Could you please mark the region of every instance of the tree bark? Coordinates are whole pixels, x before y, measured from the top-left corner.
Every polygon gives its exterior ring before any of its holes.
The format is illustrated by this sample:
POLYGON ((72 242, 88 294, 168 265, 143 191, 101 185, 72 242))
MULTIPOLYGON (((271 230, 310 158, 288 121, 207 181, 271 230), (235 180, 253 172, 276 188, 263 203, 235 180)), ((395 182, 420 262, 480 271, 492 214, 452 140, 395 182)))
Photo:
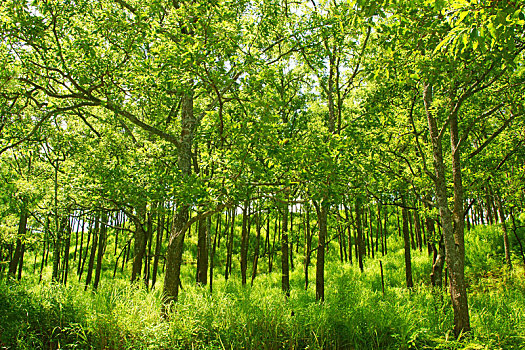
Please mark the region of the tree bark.
POLYGON ((241 255, 240 259, 241 269, 241 281, 243 286, 246 285, 247 279, 248 244, 249 232, 248 226, 249 214, 249 201, 248 199, 244 201, 243 214, 242 228, 241 237, 241 255))
POLYGON ((437 122, 431 111, 432 106, 432 86, 425 84, 423 90, 423 97, 429 128, 432 145, 435 175, 434 180, 437 204, 442 222, 447 268, 449 272, 449 280, 451 297, 454 313, 454 332, 457 338, 462 332, 470 332, 470 325, 466 287, 464 279, 464 240, 463 196, 461 178, 461 169, 459 160, 460 152, 458 148, 457 114, 449 115, 453 160, 454 200, 454 213, 450 211, 448 204, 447 183, 446 179, 441 136, 437 127, 437 122))
POLYGON ((503 235, 504 246, 506 263, 509 269, 512 269, 511 255, 511 250, 506 223, 505 220, 505 214, 501 198, 498 198, 498 208, 500 216, 501 224, 503 235))
MULTIPOLYGON (((225 269, 225 280, 228 280, 230 274, 231 274, 233 255, 233 245, 234 239, 235 223, 236 211, 235 213, 236 207, 231 210, 230 218, 231 216, 230 225, 230 233, 226 242, 227 246, 226 268, 225 269)), ((228 230, 228 227, 226 227, 226 230, 228 230)))
POLYGON ((65 243, 63 261, 62 282, 65 286, 67 283, 68 276, 69 270, 69 258, 70 254, 69 254, 71 238, 71 231, 72 229, 71 224, 69 218, 67 220, 66 226, 67 225, 65 229, 66 231, 65 243))
POLYGON ((355 217, 356 225, 356 230, 357 234, 356 241, 356 249, 359 267, 362 273, 364 271, 363 257, 366 253, 366 248, 363 239, 363 228, 361 222, 362 210, 361 201, 358 197, 356 200, 356 219, 355 217))
POLYGON ((306 216, 305 241, 305 253, 304 264, 305 286, 305 290, 309 289, 308 288, 309 280, 309 268, 311 259, 312 233, 311 235, 310 224, 310 219, 309 215, 310 213, 310 209, 307 205, 305 214, 306 216))
POLYGON ((161 251, 163 231, 163 227, 165 222, 165 215, 163 211, 158 217, 156 242, 154 255, 152 272, 151 279, 152 280, 151 284, 151 288, 154 289, 156 282, 158 270, 158 265, 160 257, 161 251))
MULTIPOLYGON (((164 299, 164 307, 163 314, 167 315, 167 305, 178 300, 179 288, 181 282, 180 277, 180 273, 182 262, 183 246, 185 234, 185 226, 189 218, 189 204, 185 203, 180 203, 177 212, 174 216, 170 236, 168 243, 164 283, 163 289, 164 299)), ((193 112, 193 93, 192 88, 188 85, 187 90, 183 95, 181 102, 181 129, 180 146, 178 149, 178 166, 182 176, 183 180, 187 180, 191 174, 192 148, 194 132, 196 127, 197 122, 193 112)))
POLYGON ((133 261, 132 270, 131 281, 132 283, 139 279, 141 275, 142 269, 142 264, 146 246, 147 233, 146 232, 143 225, 145 221, 146 211, 146 204, 144 203, 136 208, 136 214, 131 217, 132 220, 135 226, 134 237, 133 261))
POLYGON ((27 226, 28 212, 24 204, 20 213, 17 237, 15 251, 11 259, 9 266, 8 274, 13 277, 17 276, 16 275, 17 269, 19 265, 19 261, 22 255, 22 240, 25 236, 27 231, 27 226))
POLYGON ((207 236, 208 235, 206 222, 206 218, 205 218, 198 221, 198 229, 197 252, 197 269, 196 280, 197 284, 207 285, 208 256, 207 236))
POLYGON ((319 236, 317 250, 316 275, 316 300, 324 301, 324 276, 325 254, 325 244, 327 233, 327 225, 328 205, 324 199, 319 205, 315 203, 318 216, 319 224, 319 236))
POLYGON ((408 222, 409 222, 408 210, 404 207, 402 209, 403 228, 404 246, 405 268, 406 282, 407 288, 412 288, 413 286, 412 272, 411 259, 411 244, 410 239, 409 226, 408 222))
POLYGON ((288 232, 288 219, 289 211, 288 204, 284 204, 281 209, 282 213, 282 224, 281 247, 281 283, 282 289, 288 297, 290 295, 289 272, 289 261, 288 232))
POLYGON ((442 280, 443 278, 443 270, 445 259, 445 248, 443 242, 443 238, 441 238, 438 243, 438 250, 432 243, 432 247, 434 255, 433 260, 432 271, 430 275, 431 281, 432 286, 436 287, 441 288, 443 284, 442 280))
POLYGON ((95 273, 95 277, 93 287, 96 290, 98 286, 100 279, 101 274, 102 262, 104 251, 104 247, 106 239, 107 231, 107 227, 108 217, 107 213, 103 212, 101 219, 100 233, 99 234, 98 241, 97 264, 95 273))
POLYGON ((99 229, 100 227, 99 216, 97 215, 95 219, 94 230, 93 228, 92 239, 92 244, 89 259, 86 279, 85 286, 85 290, 87 290, 90 283, 91 283, 94 264, 97 246, 97 241, 99 229))
POLYGON ((260 212, 257 212, 255 217, 256 223, 256 235, 255 248, 253 261, 252 268, 251 284, 252 286, 257 274, 258 263, 260 251, 261 227, 262 225, 260 212))

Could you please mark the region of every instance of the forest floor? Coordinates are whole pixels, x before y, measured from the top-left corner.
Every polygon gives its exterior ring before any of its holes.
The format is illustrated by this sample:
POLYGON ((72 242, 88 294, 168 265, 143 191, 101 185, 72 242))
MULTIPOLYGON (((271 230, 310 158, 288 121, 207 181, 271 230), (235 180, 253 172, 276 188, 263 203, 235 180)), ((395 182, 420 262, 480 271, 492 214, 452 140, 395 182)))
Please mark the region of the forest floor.
MULTIPOLYGON (((363 273, 354 265, 336 260, 329 261, 326 270, 326 300, 322 303, 315 301, 315 280, 305 291, 303 269, 298 260, 291 276, 291 295, 287 299, 281 291, 278 260, 274 264, 274 271, 270 274, 259 274, 252 286, 241 287, 238 266, 234 266, 234 275, 226 282, 220 273, 223 267, 217 267, 213 294, 207 287, 193 284, 194 265, 185 264, 183 289, 179 301, 172 309, 168 319, 161 318, 161 280, 153 291, 149 291, 141 284, 132 285, 123 277, 111 279, 112 269, 108 267, 97 291, 84 292, 84 286, 72 278, 67 286, 49 283, 47 276, 38 284, 38 275, 28 271, 21 282, 9 281, 4 275, 0 281, 0 349, 278 349, 525 349, 525 272, 517 259, 513 271, 503 267, 502 257, 487 252, 483 240, 468 245, 467 258, 467 275, 472 332, 455 340, 452 333, 453 315, 449 294, 446 289, 436 290, 429 286, 430 256, 425 252, 414 251, 412 257, 415 287, 410 290, 404 287, 403 250, 394 248, 387 256, 368 260, 363 273), (385 290, 383 294, 378 260, 384 265, 385 290)), ((310 266, 310 276, 315 276, 315 267, 310 266)), ((261 263, 261 273, 268 267, 261 263)))

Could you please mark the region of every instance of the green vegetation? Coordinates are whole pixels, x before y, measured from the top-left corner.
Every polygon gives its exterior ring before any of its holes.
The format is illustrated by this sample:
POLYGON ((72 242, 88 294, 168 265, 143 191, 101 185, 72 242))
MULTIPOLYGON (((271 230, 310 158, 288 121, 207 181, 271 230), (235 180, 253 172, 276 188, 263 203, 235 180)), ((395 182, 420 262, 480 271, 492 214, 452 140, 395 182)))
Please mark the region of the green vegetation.
POLYGON ((523 347, 523 284, 525 256, 525 7, 524 1, 472 0, 307 0, 1 0, 0 15, 0 348, 269 348, 377 348, 423 348, 506 349, 523 347))
MULTIPOLYGON (((5 347, 23 349, 55 348, 78 349, 220 349, 227 348, 278 349, 283 348, 308 349, 346 348, 351 349, 523 349, 525 342, 525 272, 521 266, 511 272, 502 267, 503 254, 495 254, 467 265, 473 332, 456 340, 452 334, 453 316, 447 291, 433 290, 429 283, 431 258, 425 253, 416 253, 413 259, 415 288, 409 290, 404 287, 404 273, 402 241, 391 240, 393 252, 381 259, 384 267, 385 291, 383 296, 378 260, 371 260, 362 274, 356 266, 331 261, 327 267, 327 294, 323 303, 315 302, 313 286, 304 291, 304 280, 300 268, 291 273, 292 293, 288 299, 281 291, 279 273, 260 276, 252 286, 241 286, 238 276, 225 282, 222 278, 216 282, 213 295, 204 287, 194 285, 190 267, 184 271, 184 293, 165 321, 161 316, 161 290, 146 291, 142 284, 131 285, 123 279, 113 279, 109 270, 96 292, 84 292, 83 285, 75 282, 66 286, 59 284, 39 284, 36 276, 29 276, 20 282, 1 280, 0 285, 0 343, 5 347)), ((468 236, 467 246, 488 251, 499 243, 498 229, 488 227, 468 236), (480 233, 486 233, 484 245, 475 244, 480 233)))

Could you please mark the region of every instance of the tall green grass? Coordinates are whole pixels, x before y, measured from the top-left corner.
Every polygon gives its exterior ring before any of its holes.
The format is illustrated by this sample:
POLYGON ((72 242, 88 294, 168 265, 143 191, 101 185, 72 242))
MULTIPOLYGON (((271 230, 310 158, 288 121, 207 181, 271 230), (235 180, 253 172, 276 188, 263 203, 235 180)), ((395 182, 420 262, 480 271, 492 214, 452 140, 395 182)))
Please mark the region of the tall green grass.
MULTIPOLYGON (((305 291, 302 267, 298 258, 291 276, 292 295, 288 298, 280 291, 280 273, 260 274, 252 287, 240 285, 238 268, 227 283, 222 276, 222 266, 217 267, 213 294, 206 288, 193 284, 194 266, 186 265, 183 270, 184 286, 180 299, 166 319, 161 316, 161 279, 156 290, 148 291, 140 284, 131 285, 123 278, 111 279, 111 268, 106 272, 97 292, 84 292, 84 286, 70 278, 69 286, 55 285, 46 280, 38 285, 36 276, 28 275, 20 282, 0 280, 0 348, 15 349, 318 349, 525 349, 525 283, 523 267, 518 267, 512 272, 504 270, 497 254, 489 263, 480 252, 486 249, 482 240, 479 244, 469 233, 467 237, 467 254, 480 254, 479 260, 468 259, 469 295, 472 329, 470 334, 455 341, 452 334, 453 315, 447 290, 434 290, 429 286, 430 258, 426 253, 413 252, 414 289, 405 289, 403 250, 397 237, 389 237, 390 254, 376 259, 368 259, 363 273, 355 266, 333 260, 328 262, 326 270, 326 300, 322 303, 315 301, 315 280, 305 291), (379 260, 384 266, 385 294, 382 293, 379 260)), ((315 268, 311 266, 310 276, 314 276, 315 268)), ((262 262, 261 271, 268 269, 262 262)), ((280 270, 276 260, 275 270, 280 270)))

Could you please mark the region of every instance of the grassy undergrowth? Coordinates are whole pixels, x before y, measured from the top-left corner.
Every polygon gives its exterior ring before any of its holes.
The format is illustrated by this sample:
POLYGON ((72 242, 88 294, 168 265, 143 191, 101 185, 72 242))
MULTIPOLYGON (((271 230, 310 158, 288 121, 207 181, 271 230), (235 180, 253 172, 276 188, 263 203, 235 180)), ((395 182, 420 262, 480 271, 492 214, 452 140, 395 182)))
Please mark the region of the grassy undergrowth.
MULTIPOLYGON (((348 263, 329 262, 326 273, 326 299, 324 303, 315 302, 314 282, 305 291, 302 267, 297 267, 291 274, 292 295, 287 299, 280 290, 280 275, 276 273, 258 275, 253 287, 242 287, 236 275, 226 283, 221 276, 217 276, 212 295, 206 287, 195 286, 191 281, 194 267, 187 265, 184 271, 184 288, 179 302, 174 305, 167 321, 161 317, 160 288, 149 292, 139 285, 130 286, 124 278, 113 280, 108 271, 97 292, 84 292, 83 286, 74 281, 66 287, 45 282, 38 284, 35 276, 27 275, 20 283, 1 279, 0 284, 0 348, 19 349, 242 349, 525 349, 525 281, 523 267, 517 267, 511 272, 501 267, 499 256, 481 257, 482 262, 470 260, 468 269, 470 313, 473 332, 455 341, 452 335, 453 315, 447 291, 437 291, 428 286, 430 259, 426 253, 413 252, 413 263, 415 286, 411 291, 404 288, 403 250, 397 247, 382 259, 385 275, 385 295, 382 291, 378 260, 368 260, 364 274, 348 263)), ((484 249, 481 243, 471 249, 484 249)))

